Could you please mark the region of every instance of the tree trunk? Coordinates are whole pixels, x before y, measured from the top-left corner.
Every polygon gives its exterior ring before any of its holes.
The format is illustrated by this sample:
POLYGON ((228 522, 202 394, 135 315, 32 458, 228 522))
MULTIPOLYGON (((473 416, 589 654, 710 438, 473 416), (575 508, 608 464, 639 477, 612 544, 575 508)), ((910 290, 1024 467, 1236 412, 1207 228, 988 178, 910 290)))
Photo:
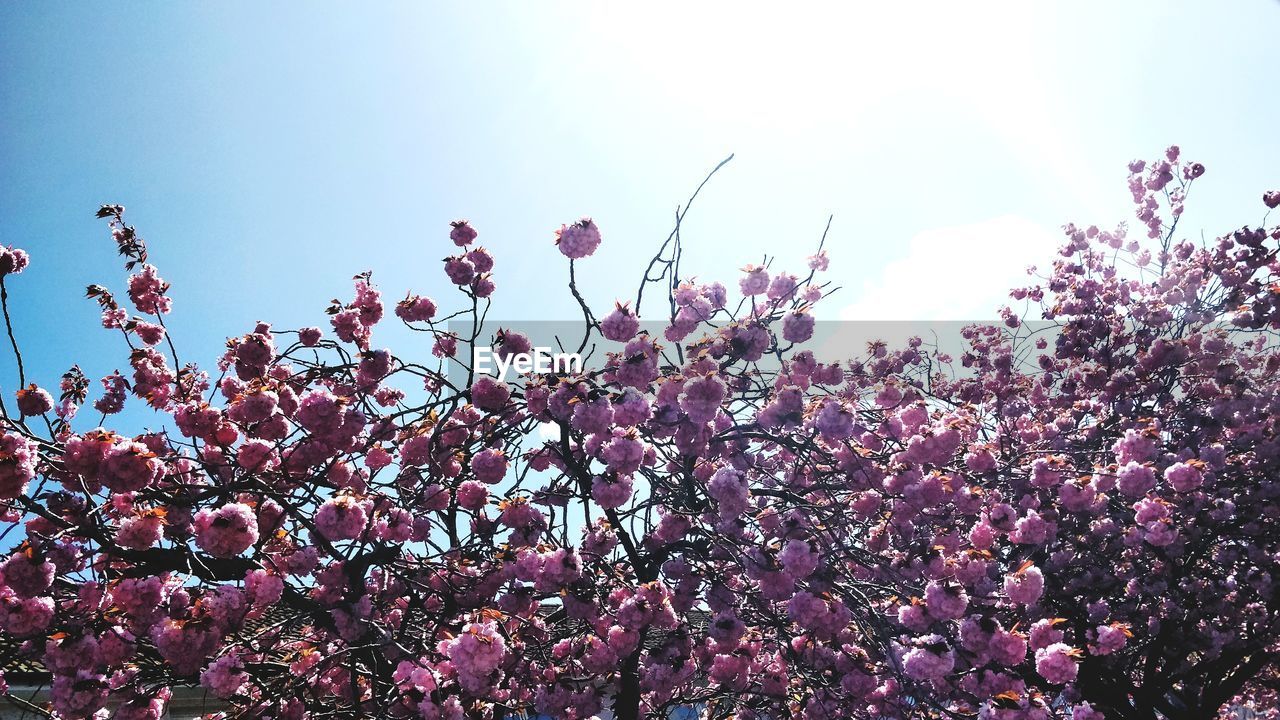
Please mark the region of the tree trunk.
POLYGON ((612 708, 615 720, 639 720, 639 708, 641 697, 638 674, 638 664, 643 642, 624 662, 621 669, 617 691, 613 699, 612 708))

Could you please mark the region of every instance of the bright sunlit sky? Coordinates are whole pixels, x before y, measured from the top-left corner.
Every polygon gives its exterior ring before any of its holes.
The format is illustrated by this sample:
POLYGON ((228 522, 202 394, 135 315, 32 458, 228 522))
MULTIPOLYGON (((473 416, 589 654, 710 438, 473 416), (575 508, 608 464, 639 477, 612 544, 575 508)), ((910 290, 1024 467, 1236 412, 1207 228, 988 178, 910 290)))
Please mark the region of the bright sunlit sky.
MULTIPOLYGON (((599 308, 634 293, 641 263, 668 234, 675 210, 712 166, 731 153, 737 156, 705 189, 685 224, 685 269, 699 278, 733 280, 740 266, 775 254, 775 267, 799 270, 832 213, 831 276, 843 289, 818 312, 822 318, 965 319, 989 318, 1028 264, 1048 265, 1062 223, 1112 225, 1130 217, 1124 163, 1176 143, 1210 170, 1197 185, 1183 228, 1212 235, 1262 218, 1261 192, 1280 185, 1280 104, 1275 93, 1280 2, 1243 0, 1226 3, 1165 2, 975 5, 630 3, 174 4, 4 3, 0 8, 0 238, 31 251, 33 267, 9 283, 15 321, 33 378, 50 388, 73 361, 94 378, 126 364, 120 337, 99 330, 97 309, 82 293, 91 282, 122 291, 124 276, 105 225, 92 217, 100 203, 123 203, 173 290, 172 332, 186 356, 210 364, 227 336, 247 332, 259 318, 287 327, 324 323, 328 300, 349 297, 351 275, 370 269, 390 301, 412 289, 451 303, 439 260, 450 252, 448 221, 468 217, 497 258, 495 319, 572 319, 565 260, 552 248, 552 229, 586 214, 598 220, 605 244, 583 264, 582 291, 599 308)), ((0 365, 0 389, 8 396, 16 383, 9 365, 0 365)), ((379 344, 423 341, 384 331, 379 344)))

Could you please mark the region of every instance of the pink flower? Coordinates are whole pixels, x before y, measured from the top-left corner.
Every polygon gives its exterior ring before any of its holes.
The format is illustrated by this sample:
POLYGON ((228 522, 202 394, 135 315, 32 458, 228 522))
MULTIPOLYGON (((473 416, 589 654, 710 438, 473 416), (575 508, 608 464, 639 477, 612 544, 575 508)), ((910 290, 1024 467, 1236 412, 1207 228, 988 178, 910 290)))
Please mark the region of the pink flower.
POLYGON ((157 512, 145 512, 140 514, 131 516, 121 521, 116 538, 117 543, 124 547, 136 549, 145 549, 153 546, 161 539, 164 523, 164 516, 157 512))
POLYGON ((814 426, 825 440, 836 442, 849 439, 853 434, 854 418, 852 412, 842 403, 836 400, 830 399, 824 401, 817 414, 814 421, 814 426))
POLYGON ((628 303, 616 303, 613 311, 601 320, 600 325, 602 334, 609 340, 624 342, 635 336, 639 329, 639 320, 631 310, 628 303))
POLYGON ((1082 512, 1088 510, 1093 504, 1097 497, 1097 490, 1092 482, 1068 481, 1059 486, 1058 492, 1063 508, 1072 512, 1082 512))
POLYGON ((217 659, 202 672, 200 678, 200 684, 216 696, 222 698, 228 698, 235 694, 249 679, 239 658, 233 654, 227 654, 217 659))
POLYGON ((519 530, 540 531, 546 527, 546 519, 542 512, 528 502, 527 498, 518 496, 502 501, 499 505, 499 521, 508 527, 519 530))
POLYGON ((815 571, 819 563, 819 556, 809 542, 798 539, 792 539, 785 544, 778 555, 778 560, 789 575, 798 580, 806 579, 815 571))
POLYGON ((27 388, 17 390, 17 406, 22 416, 37 416, 49 412, 53 407, 53 400, 51 395, 45 390, 31 383, 27 388))
POLYGON ((1033 510, 1028 510, 1026 515, 1016 522, 1014 531, 1010 533, 1009 539, 1013 542, 1021 544, 1039 545, 1044 543, 1049 537, 1049 525, 1040 514, 1033 510))
POLYGON ((471 226, 467 220, 458 220, 451 223, 450 239, 459 247, 465 247, 475 240, 479 233, 471 226))
POLYGON ((616 477, 611 475, 597 475, 592 482, 592 497, 601 508, 612 509, 622 506, 631 496, 633 487, 631 476, 616 477))
POLYGON ((165 358, 153 348, 140 348, 131 355, 130 363, 134 370, 133 377, 133 390, 136 395, 146 399, 151 407, 161 410, 169 410, 172 403, 176 373, 168 367, 165 358))
POLYGON ((831 638, 843 630, 851 620, 851 611, 840 601, 829 601, 806 591, 796 592, 787 604, 787 614, 800 627, 809 631, 819 638, 831 638))
POLYGON ((987 647, 996 663, 1005 667, 1014 667, 1020 664, 1025 660, 1028 649, 1027 639, 1020 633, 998 629, 992 635, 987 647))
POLYGON ((185 437, 212 437, 223 425, 223 416, 219 410, 211 407, 204 403, 190 403, 177 408, 174 414, 175 423, 185 437))
POLYGON ((954 669, 955 659, 954 652, 940 635, 929 635, 918 639, 915 646, 902 657, 902 666, 905 673, 914 679, 925 681, 942 679, 954 669))
POLYGON ((570 225, 564 225, 560 230, 556 231, 556 244, 562 254, 571 259, 580 259, 592 255, 602 241, 599 230, 595 223, 589 218, 584 218, 570 225))
POLYGON ((580 400, 573 404, 573 411, 571 419, 572 428, 580 432, 589 434, 606 432, 613 421, 613 408, 612 404, 607 396, 602 395, 592 400, 580 400))
POLYGON ((739 286, 741 291, 744 295, 749 296, 765 293, 769 285, 769 274, 767 268, 762 266, 748 265, 742 270, 747 274, 739 280, 739 286))
POLYGON ((922 632, 928 628, 932 621, 924 606, 916 602, 912 602, 898 606, 897 615, 898 622, 904 627, 914 632, 922 632))
POLYGON ((476 276, 475 266, 464 256, 454 256, 445 259, 445 273, 449 277, 450 281, 456 285, 468 285, 476 276))
POLYGON ((716 502, 720 515, 725 518, 738 517, 748 509, 750 495, 746 480, 741 473, 729 466, 723 466, 715 472, 707 484, 707 492, 716 502))
POLYGON ((422 497, 421 508, 426 511, 442 511, 448 508, 452 495, 449 490, 437 483, 432 483, 424 487, 421 495, 422 497))
POLYGON ((490 274, 483 274, 476 277, 471 284, 471 291, 476 297, 483 298, 490 297, 497 288, 490 274))
POLYGON ((645 449, 644 443, 631 434, 617 436, 607 442, 601 450, 601 457, 605 462, 608 468, 615 473, 628 474, 636 472, 640 467, 644 459, 645 449))
POLYGON ((106 703, 109 686, 104 675, 85 669, 79 669, 67 674, 58 673, 53 676, 50 692, 50 700, 61 717, 91 717, 106 703))
POLYGON ((0 246, 0 276, 20 273, 29 265, 29 257, 25 250, 11 246, 0 246))
POLYGON ((424 694, 428 694, 437 688, 438 683, 435 675, 429 667, 425 667, 417 662, 410 660, 403 660, 398 664, 392 680, 400 684, 407 685, 424 694))
POLYGON ((963 586, 933 580, 928 583, 925 589, 925 596, 926 606, 930 614, 938 619, 951 620, 963 617, 968 607, 968 598, 963 586))
POLYGON ((75 418, 78 413, 80 406, 71 397, 64 397, 55 405, 54 412, 57 417, 69 423, 75 418))
POLYGON ((508 462, 506 456, 501 450, 493 449, 486 449, 473 456, 470 463, 471 468, 477 479, 481 482, 491 484, 499 482, 507 472, 508 462))
POLYGON ((315 435, 326 436, 338 433, 345 423, 344 411, 346 402, 323 388, 308 393, 300 398, 298 408, 294 417, 301 426, 315 435))
POLYGON ((762 427, 772 429, 781 428, 788 429, 799 426, 803 419, 804 399, 801 390, 793 385, 783 388, 776 393, 773 400, 758 413, 756 420, 762 427))
POLYGON ((1071 720, 1106 720, 1106 716, 1103 712, 1095 710, 1089 703, 1085 702, 1074 706, 1072 713, 1071 720))
POLYGON ((1113 624, 1098 626, 1095 632, 1096 636, 1096 642, 1089 648, 1093 655, 1107 655, 1121 650, 1125 645, 1130 634, 1128 627, 1120 623, 1111 623, 1113 624))
POLYGON ((360 324, 360 313, 354 310, 342 310, 328 322, 333 325, 333 332, 341 342, 365 342, 365 326, 360 324))
POLYGON ((647 390, 650 383, 658 377, 658 352, 653 341, 643 334, 628 342, 619 357, 620 361, 616 369, 617 379, 621 384, 639 389, 647 390))
POLYGON ((369 281, 367 275, 357 277, 355 284, 355 299, 348 305, 334 314, 330 321, 339 340, 343 342, 354 343, 363 348, 368 347, 372 329, 382 319, 384 310, 381 300, 381 294, 369 281))
POLYGON ((1198 463, 1178 462, 1166 469, 1164 476, 1174 490, 1181 493, 1190 492, 1200 487, 1203 483, 1203 476, 1198 463))
POLYGON ((364 503, 351 495, 340 495, 330 499, 320 506, 314 517, 317 530, 328 540, 350 540, 359 537, 363 532, 367 523, 367 516, 364 503))
POLYGON ((626 387, 621 394, 613 400, 614 407, 613 420, 616 425, 626 427, 636 426, 648 420, 652 415, 652 409, 648 399, 633 387, 626 387))
POLYGON ((30 598, 43 594, 51 587, 57 570, 53 563, 36 555, 29 547, 12 554, 0 566, 0 577, 19 598, 30 598))
POLYGON ((144 264, 140 271, 130 276, 128 283, 128 295, 139 312, 158 315, 168 313, 171 308, 172 300, 165 295, 170 285, 159 277, 157 268, 148 264, 144 264))
POLYGON ((215 510, 204 509, 197 513, 194 519, 197 545, 211 554, 220 557, 232 557, 238 555, 254 545, 258 541, 259 533, 257 519, 252 508, 243 503, 228 503, 215 510))
POLYGON ((379 350, 367 350, 361 353, 359 363, 357 367, 357 382, 364 388, 372 387, 385 378, 391 373, 393 358, 389 350, 383 349, 379 350))
POLYGON ((437 306, 430 297, 413 295, 398 303, 395 310, 395 314, 406 322, 423 322, 430 321, 437 312, 437 306))
POLYGON ((457 499, 459 506, 472 511, 477 511, 484 507, 488 500, 488 489, 483 483, 475 481, 464 481, 457 489, 457 499))
POLYGON ((1063 643, 1055 643, 1036 651, 1035 656, 1036 671, 1049 682, 1055 684, 1064 684, 1073 682, 1076 678, 1079 669, 1075 659, 1080 655, 1079 651, 1063 643))
POLYGON ((151 628, 150 635, 160 654, 179 674, 186 675, 194 674, 207 659, 214 654, 221 643, 221 637, 216 626, 210 623, 197 624, 166 618, 151 628))
POLYGON ((497 345, 494 352, 500 357, 506 359, 522 354, 530 354, 533 348, 530 340, 526 334, 508 329, 501 329, 496 333, 497 345))
POLYGON ((1031 648, 1037 650, 1058 642, 1062 641, 1065 633, 1056 627, 1062 621, 1043 617, 1032 625, 1029 635, 1029 643, 1031 648))
POLYGON ((261 569, 251 571, 246 575, 245 582, 246 593, 254 604, 258 606, 266 606, 273 605, 279 602, 283 596, 284 586, 283 579, 278 575, 261 569))
POLYGON ((157 324, 139 321, 134 326, 134 331, 144 344, 151 346, 156 345, 162 341, 165 335, 165 328, 157 324))
POLYGON ((403 543, 411 539, 413 531, 413 516, 403 508, 395 507, 379 512, 373 526, 374 537, 389 543, 403 543))
POLYGON ((37 597, 21 598, 15 595, 0 592, 0 628, 13 637, 22 638, 44 632, 49 626, 54 616, 54 601, 48 597, 37 597))
POLYGON ((787 314, 783 321, 783 338, 787 341, 793 343, 803 343, 812 338, 814 329, 815 321, 812 315, 801 311, 796 311, 787 314))
POLYGON ((477 273, 486 274, 490 272, 495 264, 492 256, 484 247, 478 247, 467 252, 466 257, 473 265, 477 273))
POLYGON ((117 371, 101 379, 105 391, 103 396, 94 402, 94 408, 105 415, 119 413, 124 407, 127 391, 129 387, 127 380, 117 371))
POLYGON ((1140 497, 1154 489, 1157 483, 1155 471, 1149 466, 1130 461, 1119 468, 1117 475, 1116 486, 1121 493, 1130 497, 1140 497))
POLYGON ((431 435, 415 435, 406 439, 401 445, 400 451, 402 464, 408 466, 420 466, 428 464, 431 458, 432 440, 431 435))
POLYGON ((482 692, 489 684, 489 677, 502 663, 506 656, 506 642, 492 622, 466 624, 458 636, 442 643, 441 650, 452 664, 458 675, 458 679, 464 690, 474 693, 482 692))
POLYGON ((771 300, 777 301, 790 298, 794 293, 798 285, 798 278, 794 275, 785 272, 779 274, 773 278, 767 291, 767 297, 771 300))
POLYGON ((322 337, 322 331, 317 327, 303 327, 299 332, 299 340, 301 344, 307 347, 315 347, 319 342, 322 337))
POLYGON ((1146 525, 1153 522, 1157 522, 1170 516, 1169 506, 1165 503, 1156 499, 1150 498, 1143 498, 1133 505, 1135 512, 1134 521, 1140 525, 1146 525))
POLYGON ((1004 582, 1004 592, 1011 602, 1024 605, 1033 605, 1039 600, 1044 588, 1044 578, 1040 569, 1034 566, 1029 566, 1017 572, 1006 575, 1004 582))
POLYGON ((115 492, 131 492, 143 489, 159 480, 164 475, 164 465, 150 448, 140 442, 123 440, 112 447, 105 457, 101 469, 102 482, 115 492))
POLYGON ((236 396, 233 403, 228 407, 227 416, 231 419, 243 425, 258 423, 270 417, 277 409, 279 397, 275 392, 261 388, 257 388, 236 396))
POLYGON ((1124 436, 1113 445, 1113 450, 1117 463, 1123 465, 1127 463, 1141 463, 1151 460, 1155 453, 1156 447, 1154 440, 1145 433, 1130 428, 1126 430, 1124 436))
POLYGON ((264 440, 252 439, 243 443, 237 451, 237 462, 246 470, 253 472, 273 469, 279 466, 280 459, 273 444, 264 440))
POLYGON ((471 398, 473 403, 482 409, 492 412, 500 411, 506 404, 510 395, 510 391, 504 382, 488 376, 481 376, 476 379, 471 388, 471 398))
POLYGON ((101 317, 101 324, 104 329, 122 329, 128 318, 128 312, 122 308, 108 308, 103 310, 101 317))
POLYGON ((976 448, 965 455, 965 465, 971 470, 977 473, 984 473, 989 472, 997 467, 997 462, 995 457, 989 449, 985 448, 976 448))
POLYGON ((1148 543, 1157 547, 1165 547, 1174 543, 1178 537, 1178 533, 1171 521, 1167 519, 1150 522, 1144 528, 1144 532, 1143 539, 1148 543))
POLYGON ((36 446, 25 438, 16 434, 7 433, 0 437, 0 500, 16 498, 24 494, 28 483, 35 477, 38 456, 36 446))
POLYGON ((687 380, 679 399, 681 409, 688 415, 690 420, 695 423, 705 423, 711 421, 716 415, 726 395, 726 388, 723 382, 717 377, 712 375, 687 380))
POLYGON ((750 666, 749 658, 743 655, 735 654, 716 654, 713 659, 711 668, 708 674, 711 681, 717 684, 735 687, 745 683, 750 666))

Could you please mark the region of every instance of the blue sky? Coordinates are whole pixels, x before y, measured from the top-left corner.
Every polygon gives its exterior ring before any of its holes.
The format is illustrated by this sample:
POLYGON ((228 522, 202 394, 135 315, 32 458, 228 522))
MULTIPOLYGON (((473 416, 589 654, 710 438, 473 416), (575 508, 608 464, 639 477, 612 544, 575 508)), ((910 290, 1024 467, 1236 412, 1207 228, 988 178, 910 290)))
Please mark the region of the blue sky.
MULTIPOLYGON (((599 309, 634 290, 639 265, 667 234, 674 211, 707 171, 732 151, 737 158, 707 187, 686 224, 686 269, 703 279, 731 279, 739 267, 771 253, 781 268, 798 268, 834 212, 829 248, 840 291, 820 317, 919 319, 988 317, 1026 263, 1048 263, 1057 227, 1068 221, 1109 225, 1129 218, 1124 163, 1175 142, 1210 170, 1197 187, 1183 228, 1212 235, 1262 217, 1261 192, 1280 184, 1274 39, 1280 2, 1243 0, 1231 3, 1166 2, 915 6, 897 11, 872 5, 681 4, 530 3, 350 4, 133 3, 111 6, 74 2, 0 5, 0 221, 4 241, 30 250, 34 265, 10 285, 16 321, 32 376, 49 386, 74 361, 94 378, 126 363, 120 339, 99 329, 96 308, 81 295, 89 282, 122 289, 124 279, 105 226, 92 215, 100 203, 124 203, 173 289, 171 328, 184 354, 209 364, 227 336, 244 333, 260 318, 286 328, 321 323, 330 298, 349 298, 351 275, 370 269, 390 300, 413 288, 450 305, 439 260, 449 252, 447 221, 468 216, 497 257, 496 319, 567 319, 576 314, 564 286, 568 268, 551 246, 551 230, 584 214, 595 218, 605 234, 602 249, 583 264, 583 291, 599 309)), ((419 340, 387 331, 379 341, 412 356, 419 340)), ((0 391, 10 395, 16 382, 9 362, 0 365, 0 391)))

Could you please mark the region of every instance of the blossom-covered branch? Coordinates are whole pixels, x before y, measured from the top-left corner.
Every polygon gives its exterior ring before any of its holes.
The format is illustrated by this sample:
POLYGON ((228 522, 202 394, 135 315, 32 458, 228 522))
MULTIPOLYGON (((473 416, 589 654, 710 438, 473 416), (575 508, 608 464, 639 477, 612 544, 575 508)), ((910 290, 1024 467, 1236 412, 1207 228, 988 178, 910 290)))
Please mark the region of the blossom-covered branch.
MULTIPOLYGON (((446 228, 444 274, 459 293, 457 306, 411 292, 391 307, 395 320, 431 339, 430 357, 407 358, 374 342, 388 305, 368 273, 355 276, 352 299, 332 302, 327 326, 283 330, 262 322, 229 342, 215 369, 183 364, 163 319, 174 310, 167 284, 119 205, 102 208, 128 272, 126 299, 91 285, 105 327, 125 340, 130 373, 105 376, 89 422, 79 422, 91 383, 77 367, 63 374, 59 397, 32 383, 8 324, 20 382, 12 408, 0 404, 0 498, 7 549, 0 567, 0 662, 35 662, 52 675, 50 717, 160 718, 174 686, 198 683, 225 702, 226 716, 282 718, 497 718, 532 712, 559 718, 664 717, 675 706, 694 706, 708 718, 1104 718, 1213 717, 1228 703, 1271 704, 1280 649, 1280 465, 1278 227, 1244 227, 1203 245, 1175 236, 1184 201, 1205 170, 1172 149, 1153 163, 1131 163, 1129 186, 1146 236, 1068 224, 1060 255, 1044 278, 1011 294, 1033 311, 1001 310, 1002 323, 966 327, 956 354, 916 339, 827 361, 814 354, 814 308, 829 292, 824 244, 799 275, 749 264, 731 288, 682 276, 679 226, 644 271, 639 294, 597 315, 574 276, 608 247, 596 222, 583 218, 549 234, 547 249, 569 260, 570 292, 582 311, 582 343, 606 350, 594 367, 509 378, 477 373, 470 350, 489 344, 502 359, 533 351, 528 334, 487 322, 496 262, 465 220, 446 228), (131 402, 164 415, 166 429, 133 436, 109 428, 131 402), (638 314, 647 283, 667 293, 650 329, 638 314)), ((0 287, 6 321, 29 259, 22 249, 0 249, 0 287)))

